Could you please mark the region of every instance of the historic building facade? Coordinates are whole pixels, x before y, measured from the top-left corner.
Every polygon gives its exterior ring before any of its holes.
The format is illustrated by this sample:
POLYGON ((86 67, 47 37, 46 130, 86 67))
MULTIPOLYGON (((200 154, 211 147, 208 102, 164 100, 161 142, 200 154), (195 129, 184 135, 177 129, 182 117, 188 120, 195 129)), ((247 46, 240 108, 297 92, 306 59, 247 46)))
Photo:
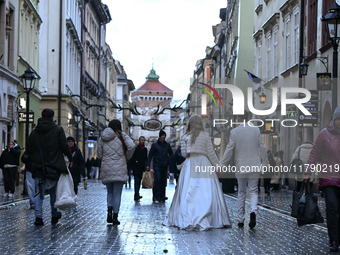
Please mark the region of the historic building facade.
POLYGON ((0 133, 1 131, 0 140, 1 149, 4 150, 10 140, 16 139, 17 102, 17 85, 20 81, 17 72, 18 40, 18 18, 20 10, 19 1, 10 0, 0 1, 0 133))
MULTIPOLYGON (((146 82, 139 88, 131 92, 131 96, 132 102, 135 102, 135 105, 138 111, 142 115, 133 115, 131 120, 136 126, 133 127, 132 133, 132 137, 136 143, 140 136, 145 136, 147 142, 146 145, 151 146, 152 142, 157 141, 159 133, 158 125, 170 125, 171 117, 171 110, 165 110, 161 115, 154 114, 159 106, 159 110, 166 108, 170 108, 170 104, 172 100, 173 96, 173 91, 159 81, 159 77, 156 73, 153 67, 149 74, 146 78, 146 82)), ((171 138, 170 137, 170 127, 166 126, 164 130, 167 134, 167 139, 171 138)))

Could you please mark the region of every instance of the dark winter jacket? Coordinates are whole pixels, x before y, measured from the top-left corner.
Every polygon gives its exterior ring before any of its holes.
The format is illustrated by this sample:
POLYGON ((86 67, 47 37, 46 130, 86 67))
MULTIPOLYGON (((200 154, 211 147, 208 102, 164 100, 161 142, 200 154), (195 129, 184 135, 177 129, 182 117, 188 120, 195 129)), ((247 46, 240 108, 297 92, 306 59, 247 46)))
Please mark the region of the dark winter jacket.
POLYGON ((131 159, 130 160, 132 164, 131 166, 133 170, 134 175, 142 175, 142 174, 145 170, 147 158, 147 149, 145 146, 143 151, 142 152, 142 147, 138 144, 131 159))
POLYGON ((63 154, 65 154, 71 163, 73 161, 69 146, 67 142, 66 137, 64 131, 62 127, 54 123, 52 119, 48 118, 40 118, 36 127, 31 133, 28 138, 26 149, 27 153, 31 156, 32 160, 32 172, 33 178, 38 177, 42 177, 42 163, 39 151, 39 143, 38 134, 40 138, 41 148, 43 157, 44 165, 57 169, 62 173, 68 173, 66 165, 63 154))
POLYGON ((92 165, 90 159, 87 159, 86 164, 85 162, 85 166, 86 168, 88 173, 90 173, 92 165))
POLYGON ((163 143, 158 139, 157 141, 153 143, 149 153, 147 164, 147 166, 150 166, 150 164, 153 157, 153 167, 158 166, 162 167, 169 166, 170 160, 170 156, 174 155, 173 154, 173 152, 171 148, 169 143, 165 141, 163 143))
POLYGON ((177 168, 177 164, 178 165, 182 164, 185 160, 185 159, 181 154, 181 147, 179 146, 172 157, 171 156, 170 162, 169 169, 171 173, 174 173, 174 177, 176 178, 178 177, 180 172, 177 168))
POLYGON ((332 121, 321 131, 316 140, 310 153, 307 163, 305 171, 309 173, 309 174, 313 173, 313 167, 316 171, 318 162, 322 165, 318 167, 320 168, 319 176, 319 188, 321 189, 328 186, 335 186, 340 187, 340 149, 340 134, 334 126, 334 122, 332 121))
POLYGON ((74 183, 79 183, 81 182, 81 178, 80 175, 86 176, 85 175, 85 163, 81 152, 78 146, 75 146, 75 147, 74 151, 71 152, 73 159, 73 164, 70 170, 72 177, 74 183))
POLYGON ((4 150, 1 155, 0 160, 0 168, 3 169, 5 164, 19 166, 19 162, 21 151, 19 147, 17 146, 14 147, 9 149, 9 147, 4 150))

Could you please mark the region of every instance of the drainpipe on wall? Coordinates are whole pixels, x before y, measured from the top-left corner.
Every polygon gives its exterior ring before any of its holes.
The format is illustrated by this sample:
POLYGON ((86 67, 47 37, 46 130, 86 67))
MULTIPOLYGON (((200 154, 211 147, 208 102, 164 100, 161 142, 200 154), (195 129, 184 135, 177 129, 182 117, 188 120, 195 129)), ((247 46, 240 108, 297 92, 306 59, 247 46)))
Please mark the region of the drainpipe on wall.
MULTIPOLYGON (((100 23, 99 28, 99 55, 98 72, 98 90, 100 94, 101 95, 97 98, 100 98, 102 96, 100 92, 101 90, 100 82, 101 68, 101 33, 102 23, 100 23)), ((100 122, 98 116, 98 112, 100 111, 97 111, 97 126, 99 131, 100 122)))
POLYGON ((100 81, 101 67, 101 40, 102 40, 101 36, 101 32, 102 24, 104 23, 100 23, 99 30, 99 57, 98 72, 98 88, 100 92, 100 85, 101 79, 100 81))
MULTIPOLYGON (((85 4, 84 0, 82 0, 82 4, 83 8, 81 12, 81 42, 84 50, 82 51, 81 56, 81 63, 80 82, 80 96, 83 96, 83 86, 82 75, 85 75, 84 69, 86 69, 82 66, 84 65, 85 45, 82 43, 85 42, 83 27, 83 25, 85 22, 85 14, 84 16, 85 10, 85 4)), ((83 157, 86 161, 86 155, 85 150, 86 152, 85 139, 85 120, 83 117, 82 122, 82 136, 83 140, 82 147, 83 157)))
POLYGON ((302 87, 302 76, 300 68, 301 62, 302 64, 303 54, 303 46, 304 28, 304 23, 305 9, 305 5, 304 0, 300 0, 300 28, 299 41, 300 39, 299 46, 299 81, 298 83, 299 87, 302 87))
MULTIPOLYGON (((305 2, 304 0, 300 0, 300 22, 299 41, 300 39, 299 48, 299 78, 298 85, 301 89, 302 85, 302 74, 300 68, 303 58, 303 47, 304 29, 304 25, 305 7, 305 2)), ((299 127, 298 130, 298 136, 299 142, 298 140, 298 145, 301 145, 302 143, 302 127, 299 127)))
POLYGON ((62 12, 63 0, 60 0, 60 11, 59 16, 60 14, 59 27, 59 72, 58 77, 59 75, 58 92, 58 124, 61 125, 61 87, 62 79, 61 81, 62 75, 61 76, 62 72, 62 30, 63 32, 62 25, 62 12))

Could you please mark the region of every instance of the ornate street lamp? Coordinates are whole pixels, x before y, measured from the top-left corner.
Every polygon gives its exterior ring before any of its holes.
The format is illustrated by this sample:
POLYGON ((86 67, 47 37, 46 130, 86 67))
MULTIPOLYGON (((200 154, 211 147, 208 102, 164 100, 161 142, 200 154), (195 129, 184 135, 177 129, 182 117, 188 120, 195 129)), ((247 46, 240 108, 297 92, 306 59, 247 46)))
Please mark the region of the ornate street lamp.
POLYGON ((333 48, 333 78, 332 99, 332 105, 333 113, 337 105, 337 80, 338 58, 338 49, 340 37, 340 7, 336 2, 328 9, 328 13, 322 18, 322 21, 326 22, 326 26, 329 39, 331 41, 333 48))
POLYGON ((25 136, 26 142, 29 135, 29 113, 30 99, 29 95, 31 91, 34 88, 35 80, 38 79, 34 72, 31 68, 28 68, 23 75, 20 76, 23 86, 26 91, 27 96, 26 99, 26 134, 25 136))
POLYGON ((308 69, 309 65, 305 62, 304 58, 303 61, 300 65, 300 71, 302 76, 306 76, 308 72, 308 69))
POLYGON ((260 103, 263 104, 266 102, 266 95, 262 92, 263 93, 259 96, 260 100, 260 103))
POLYGON ((81 120, 82 114, 79 109, 77 109, 73 112, 73 116, 74 122, 76 126, 76 143, 78 144, 79 129, 78 124, 79 124, 81 120))

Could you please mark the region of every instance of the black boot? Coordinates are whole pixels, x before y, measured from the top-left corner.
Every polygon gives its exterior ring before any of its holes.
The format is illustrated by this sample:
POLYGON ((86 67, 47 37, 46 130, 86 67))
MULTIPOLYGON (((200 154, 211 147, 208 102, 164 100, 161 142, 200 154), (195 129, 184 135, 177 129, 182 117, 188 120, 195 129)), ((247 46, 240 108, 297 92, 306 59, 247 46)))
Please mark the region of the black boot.
POLYGON ((59 219, 63 216, 62 215, 61 212, 58 212, 57 217, 52 217, 51 222, 53 224, 57 224, 59 219))
POLYGON ((113 208, 111 207, 112 206, 108 207, 107 222, 109 223, 112 223, 113 222, 112 215, 113 208))
POLYGON ((44 224, 43 220, 41 219, 43 218, 36 217, 36 219, 34 223, 34 225, 39 226, 43 226, 44 224))
POLYGON ((113 215, 113 225, 119 225, 120 223, 118 220, 118 215, 119 214, 115 213, 113 215))

